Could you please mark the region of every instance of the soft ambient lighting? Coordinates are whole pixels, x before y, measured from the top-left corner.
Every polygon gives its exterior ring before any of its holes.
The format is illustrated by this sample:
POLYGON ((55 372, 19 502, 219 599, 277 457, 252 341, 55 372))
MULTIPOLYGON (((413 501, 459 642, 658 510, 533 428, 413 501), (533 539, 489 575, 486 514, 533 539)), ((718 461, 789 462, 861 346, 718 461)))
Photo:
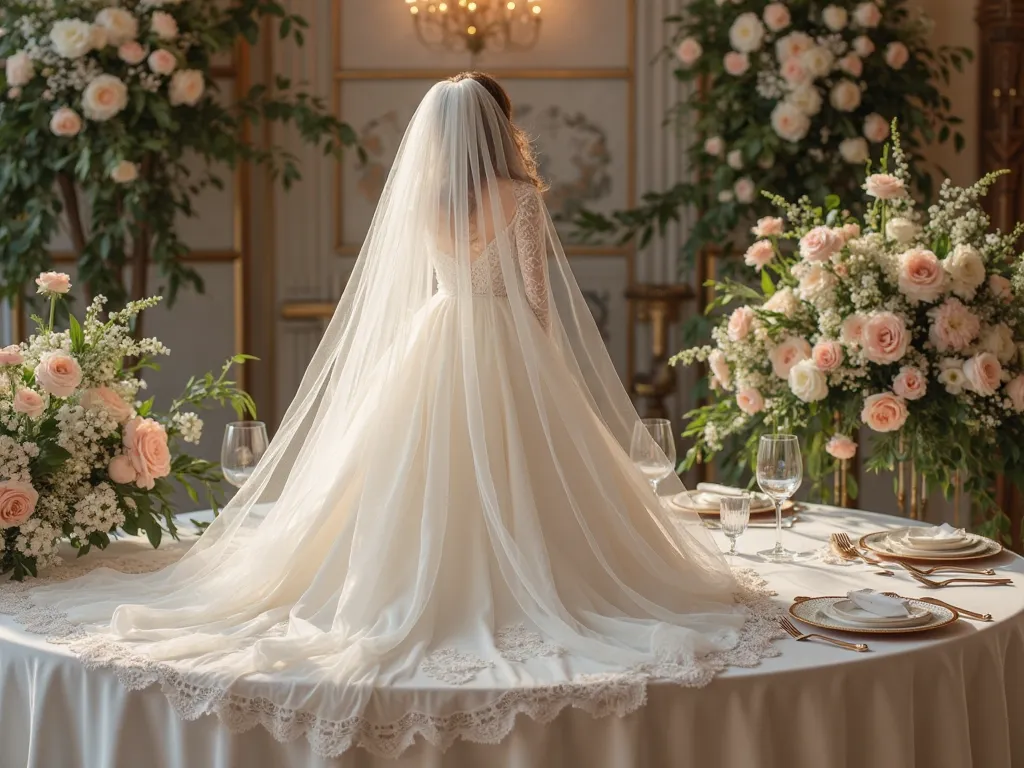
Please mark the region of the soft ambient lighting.
POLYGON ((539 36, 541 0, 458 0, 457 6, 450 0, 441 3, 436 0, 404 0, 410 9, 417 36, 428 47, 444 50, 465 50, 475 54, 486 48, 493 50, 525 50, 534 46, 539 36))

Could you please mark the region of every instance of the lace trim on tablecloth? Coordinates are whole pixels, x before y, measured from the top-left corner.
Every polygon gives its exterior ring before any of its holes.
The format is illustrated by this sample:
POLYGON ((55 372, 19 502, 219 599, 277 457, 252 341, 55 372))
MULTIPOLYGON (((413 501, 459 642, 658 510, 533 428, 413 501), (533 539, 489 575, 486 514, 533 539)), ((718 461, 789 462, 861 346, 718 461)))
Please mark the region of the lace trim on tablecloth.
MULTIPOLYGON (((412 745, 418 735, 443 751, 459 739, 496 745, 510 733, 519 713, 545 725, 567 707, 579 708, 595 717, 628 715, 646 703, 648 682, 666 682, 689 687, 702 687, 727 666, 752 667, 767 657, 780 655, 772 641, 783 636, 777 621, 783 609, 770 598, 774 594, 754 571, 737 571, 737 600, 749 613, 735 649, 690 659, 666 659, 619 672, 578 675, 571 681, 509 690, 494 702, 479 709, 442 716, 411 712, 391 723, 376 723, 360 716, 338 721, 321 718, 310 712, 284 708, 267 699, 239 696, 226 689, 197 686, 166 663, 154 662, 134 652, 129 645, 87 632, 54 609, 33 605, 28 592, 32 587, 73 578, 101 565, 132 574, 153 571, 174 562, 182 553, 160 551, 97 563, 76 563, 47 578, 27 583, 8 582, 0 586, 0 613, 12 615, 27 631, 47 636, 49 642, 68 646, 88 669, 110 669, 125 688, 136 691, 158 684, 174 711, 184 720, 192 720, 213 713, 230 732, 239 733, 261 725, 280 743, 305 736, 315 754, 332 759, 357 746, 383 757, 395 758, 412 745)), ((499 632, 495 643, 506 659, 517 661, 537 655, 554 655, 563 651, 520 624, 499 632)), ((436 675, 474 674, 492 664, 449 648, 429 655, 423 664, 433 664, 436 675)))

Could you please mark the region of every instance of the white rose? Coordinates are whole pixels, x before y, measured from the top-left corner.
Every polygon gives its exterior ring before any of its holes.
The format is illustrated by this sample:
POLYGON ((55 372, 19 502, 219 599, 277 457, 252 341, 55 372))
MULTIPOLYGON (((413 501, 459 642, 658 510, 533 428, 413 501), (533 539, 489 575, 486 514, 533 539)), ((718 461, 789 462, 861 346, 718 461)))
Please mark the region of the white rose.
POLYGON ((878 26, 881 21, 881 13, 877 5, 873 2, 863 2, 857 6, 854 12, 854 20, 856 24, 864 28, 873 28, 878 26))
POLYGON ((819 401, 827 397, 829 391, 825 374, 817 368, 812 359, 806 359, 795 364, 790 370, 788 376, 789 388, 797 398, 805 402, 814 402, 819 401))
POLYGON ((822 98, 818 89, 814 86, 809 84, 799 86, 786 96, 786 101, 794 106, 804 114, 810 117, 816 115, 820 112, 822 105, 822 98))
POLYGON ((748 177, 743 177, 735 182, 733 190, 737 201, 744 204, 748 204, 752 203, 755 197, 756 188, 754 182, 748 177))
POLYGON ((765 7, 763 14, 763 18, 766 25, 771 31, 776 32, 780 31, 790 25, 791 21, 791 15, 789 9, 782 2, 773 2, 765 7))
POLYGON ((952 281, 952 292, 961 298, 967 300, 972 300, 977 289, 987 278, 985 266, 980 252, 971 246, 965 245, 959 245, 943 261, 943 266, 952 281))
POLYGON ((825 8, 822 13, 822 19, 824 23, 831 31, 836 32, 840 31, 846 27, 848 23, 848 13, 846 9, 839 6, 831 5, 825 8))
POLYGON ((794 32, 779 39, 776 44, 776 56, 781 63, 791 58, 798 57, 806 51, 812 48, 815 44, 813 38, 802 32, 794 32))
POLYGON ((861 103, 861 91, 859 87, 851 81, 844 79, 834 85, 830 93, 830 102, 833 107, 839 111, 844 112, 850 112, 856 109, 861 103))
POLYGON ((79 58, 92 50, 94 40, 92 26, 86 22, 76 19, 64 19, 54 23, 49 35, 50 40, 56 53, 64 58, 71 59, 79 58))
POLYGON ((805 138, 810 128, 810 118, 795 106, 786 102, 781 102, 776 105, 771 114, 771 122, 773 130, 783 139, 792 142, 797 142, 805 138))
POLYGON ((810 75, 813 78, 823 77, 831 71, 835 62, 835 58, 831 51, 822 46, 814 46, 800 55, 800 62, 804 68, 810 75))
POLYGON ((915 240, 919 232, 919 228, 915 223, 908 219, 900 217, 896 217, 887 222, 886 227, 886 235, 901 244, 907 244, 915 240))
POLYGON ((128 91, 124 83, 117 77, 105 74, 97 77, 90 82, 83 93, 83 105, 85 116, 89 119, 102 122, 110 119, 117 115, 128 105, 128 91))
POLYGON ((863 137, 844 139, 839 146, 839 150, 842 157, 845 162, 853 164, 862 164, 866 163, 870 156, 870 152, 867 142, 863 137))
POLYGON ((169 89, 170 102, 172 106, 185 105, 194 107, 205 93, 205 84, 202 72, 197 70, 178 70, 172 77, 169 89))
POLYGON ((742 169, 743 165, 742 151, 737 149, 729 152, 727 156, 727 164, 736 171, 742 169))
POLYGON ((793 290, 787 287, 777 290, 762 306, 765 310, 782 314, 788 318, 792 317, 796 314, 800 307, 800 302, 793 290))
POLYGON ((99 12, 96 18, 96 24, 107 31, 107 41, 110 45, 119 46, 138 37, 138 20, 133 14, 122 8, 105 8, 99 12))
POLYGON ((718 136, 713 136, 706 139, 703 146, 706 153, 713 156, 720 156, 724 150, 724 142, 722 138, 718 136))
POLYGON ((875 51, 875 46, 871 39, 865 35, 861 35, 854 39, 853 44, 853 49, 861 58, 865 58, 875 51))
POLYGON ((718 193, 717 198, 720 203, 726 204, 732 202, 734 199, 734 194, 732 190, 723 190, 718 193))
POLYGON ((729 30, 729 37, 732 47, 737 51, 745 53, 751 53, 761 48, 766 30, 760 18, 753 11, 742 14, 736 18, 729 30))
POLYGON ((138 168, 136 164, 129 161, 122 161, 111 171, 111 177, 113 181, 120 184, 124 184, 134 182, 138 177, 138 168))
POLYGON ((799 283, 796 293, 802 299, 813 303, 831 296, 838 281, 835 275, 821 264, 805 262, 797 265, 793 271, 797 272, 799 267, 799 283))
POLYGON ((34 76, 35 72, 33 61, 25 51, 19 51, 7 59, 5 66, 6 78, 9 86, 16 87, 20 87, 28 84, 34 76))
POLYGON ((981 333, 980 344, 981 349, 996 356, 1000 363, 1007 364, 1013 360, 1017 353, 1017 349, 1012 330, 1004 322, 988 327, 981 333))
POLYGON ((178 25, 174 17, 167 13, 162 11, 157 11, 153 13, 151 20, 151 28, 153 32, 159 39, 167 41, 176 39, 179 32, 178 25))

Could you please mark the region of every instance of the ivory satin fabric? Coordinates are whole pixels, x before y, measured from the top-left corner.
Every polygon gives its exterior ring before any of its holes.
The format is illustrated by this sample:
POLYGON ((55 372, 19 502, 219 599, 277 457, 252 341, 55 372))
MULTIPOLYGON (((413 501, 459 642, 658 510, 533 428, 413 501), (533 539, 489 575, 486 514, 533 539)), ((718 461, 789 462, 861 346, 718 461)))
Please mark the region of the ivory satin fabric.
MULTIPOLYGON (((702 690, 651 683, 647 705, 629 716, 595 719, 578 710, 567 710, 546 726, 520 716, 512 733, 497 746, 458 742, 445 753, 419 743, 392 761, 356 749, 333 761, 314 757, 304 739, 281 745, 261 728, 231 736, 214 717, 183 723, 156 689, 128 693, 110 673, 86 670, 66 651, 0 617, 0 768, 264 768, 378 767, 539 768, 543 766, 745 768, 998 768, 1024 765, 1024 583, 1024 560, 1006 553, 989 563, 1003 574, 1014 574, 1014 588, 948 588, 932 594, 901 574, 894 579, 871 575, 860 567, 827 565, 769 566, 740 558, 739 565, 755 567, 787 605, 794 596, 840 594, 864 586, 913 596, 929 594, 996 616, 993 624, 964 621, 937 633, 886 640, 870 637, 871 654, 857 654, 813 642, 777 641, 782 654, 753 669, 730 668, 702 690)), ((902 520, 868 513, 820 508, 784 534, 793 548, 819 547, 835 529, 858 534, 903 524, 902 520)), ((774 534, 768 529, 751 529, 738 541, 741 553, 769 546, 774 534)), ((115 556, 135 542, 123 542, 114 546, 115 556)), ((411 692, 388 691, 386 695, 413 696, 411 692)))

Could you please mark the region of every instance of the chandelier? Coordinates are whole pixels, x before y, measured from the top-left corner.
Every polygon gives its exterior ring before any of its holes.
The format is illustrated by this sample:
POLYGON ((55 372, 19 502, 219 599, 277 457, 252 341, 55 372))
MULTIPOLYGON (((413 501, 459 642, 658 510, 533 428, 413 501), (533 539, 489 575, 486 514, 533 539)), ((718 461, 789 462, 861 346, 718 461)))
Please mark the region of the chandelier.
POLYGON ((476 55, 486 47, 493 50, 525 50, 532 47, 539 37, 541 0, 405 0, 413 20, 417 36, 424 45, 431 48, 449 50, 464 50, 476 55))

